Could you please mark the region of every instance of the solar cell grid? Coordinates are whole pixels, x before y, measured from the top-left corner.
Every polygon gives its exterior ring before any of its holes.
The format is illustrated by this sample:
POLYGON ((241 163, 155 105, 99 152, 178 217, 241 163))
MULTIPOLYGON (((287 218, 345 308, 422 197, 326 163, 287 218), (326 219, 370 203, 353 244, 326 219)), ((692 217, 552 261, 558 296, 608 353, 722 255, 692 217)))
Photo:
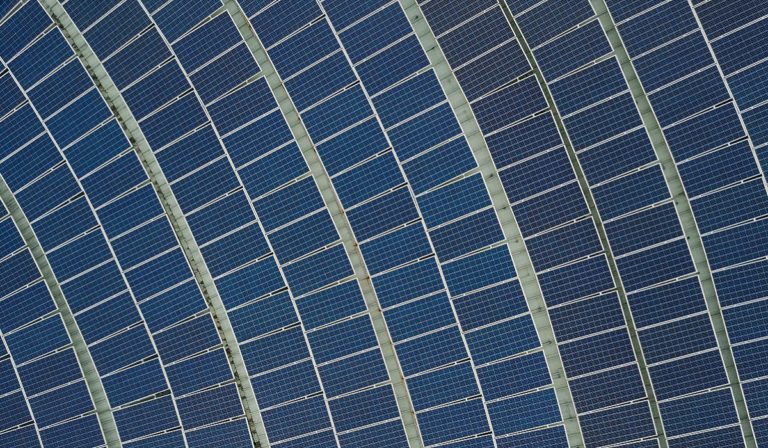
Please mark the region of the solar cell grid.
MULTIPOLYGON (((246 414, 263 423, 269 443, 286 446, 404 447, 417 440, 449 447, 564 446, 583 436, 585 445, 657 446, 646 396, 655 391, 670 447, 743 445, 729 382, 742 381, 752 417, 759 415, 764 334, 755 328, 765 316, 762 239, 765 190, 752 146, 764 143, 759 32, 764 11, 752 1, 737 13, 721 2, 607 2, 611 14, 594 21, 591 3, 427 1, 404 9, 400 2, 245 0, 224 5, 208 0, 107 2, 90 10, 77 0, 62 5, 94 51, 129 107, 169 183, 141 172, 154 161, 135 156, 123 130, 41 5, 31 1, 0 23, 2 63, 28 92, 33 110, 7 73, 0 131, 5 136, 0 171, 28 218, 73 311, 102 381, 125 446, 240 446, 254 443, 246 414), (647 133, 602 27, 614 21, 664 134, 647 133), (217 325, 197 281, 210 274, 222 302, 248 372, 239 391, 217 325), (537 328, 552 331, 568 376, 555 398, 550 371, 537 328), (709 315, 721 306, 739 375, 725 370, 709 315), (685 189, 674 201, 690 201, 694 216, 679 218, 666 183, 679 176, 685 189), (561 424, 562 389, 575 405, 580 430, 561 424), (700 270, 713 269, 716 293, 701 294, 700 270), (704 248, 685 243, 680 224, 703 233, 704 248), (548 307, 529 314, 531 280, 548 307), (253 388, 260 411, 241 407, 241 395, 253 388), (635 350, 643 351, 651 381, 640 378, 635 350), (675 162, 657 160, 653 145, 668 145, 675 162), (178 203, 184 216, 169 223, 163 215, 178 203), (625 325, 630 317, 639 336, 634 348, 625 325), (185 255, 190 242, 203 256, 202 262, 185 255), (691 406, 706 406, 708 411, 690 418, 691 406), (252 26, 239 27, 239 6, 252 26), (195 240, 177 239, 178 226, 195 240), (395 385, 398 369, 408 392, 395 385), (548 112, 555 105, 564 119, 548 112)), ((78 372, 54 363, 73 360, 65 330, 58 346, 36 347, 34 329, 58 316, 33 259, 3 258, 0 273, 20 272, 0 288, 1 330, 19 356, 43 443, 58 446, 100 446, 103 441, 93 406, 78 372)), ((38 445, 24 427, 0 434, 0 446, 38 445)), ((11 236, 0 239, 9 254, 20 244, 11 236)), ((8 403, 24 415, 23 395, 8 403)))

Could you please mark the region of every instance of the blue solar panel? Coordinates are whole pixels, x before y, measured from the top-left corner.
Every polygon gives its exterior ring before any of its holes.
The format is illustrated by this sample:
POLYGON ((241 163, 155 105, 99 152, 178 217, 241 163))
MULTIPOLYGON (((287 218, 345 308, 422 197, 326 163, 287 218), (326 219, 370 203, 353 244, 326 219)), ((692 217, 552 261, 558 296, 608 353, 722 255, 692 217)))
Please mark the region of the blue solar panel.
POLYGON ((594 375, 571 380, 569 384, 578 412, 585 412, 603 408, 634 400, 642 399, 646 393, 637 365, 630 365, 625 367, 598 373, 594 375))
POLYGON ((687 246, 683 240, 677 240, 645 251, 629 255, 616 261, 622 276, 622 280, 627 291, 631 291, 676 278, 695 271, 687 246), (665 263, 661 266, 657 265, 659 259, 663 259, 665 263))
POLYGON ((220 343, 221 342, 214 322, 209 314, 193 319, 154 335, 154 339, 158 352, 165 363, 172 362, 202 351, 220 343))
POLYGON ((412 31, 411 27, 400 5, 392 4, 366 18, 353 26, 340 35, 342 43, 352 62, 356 63, 376 51, 389 45, 412 31))
MULTIPOLYGON (((235 25, 228 14, 220 14, 215 18, 196 29, 191 33, 185 36, 172 46, 180 62, 187 72, 193 71, 234 45, 240 42, 241 37, 235 25)), ((165 27, 160 23, 162 32, 165 33, 165 27)), ((175 35, 174 30, 171 35, 175 35)))
POLYGON ((229 443, 246 446, 253 443, 247 422, 243 419, 233 421, 199 429, 195 431, 187 433, 187 440, 191 446, 215 446, 229 443))
MULTIPOLYGON (((588 210, 578 183, 573 182, 564 185, 512 207, 523 235, 532 235, 571 221, 588 214, 588 210)), ((570 168, 569 164, 566 169, 570 168)))
POLYGON ((654 426, 647 403, 641 402, 634 404, 610 409, 586 415, 579 417, 586 444, 604 445, 633 440, 644 437, 655 435, 654 426))
POLYGON ((10 17, 0 28, 0 36, 2 36, 2 44, 0 44, 0 55, 4 60, 8 60, 21 50, 33 39, 47 28, 52 22, 45 11, 40 4, 32 2, 25 4, 10 17))
POLYGON ((101 446, 104 442, 97 415, 92 415, 80 418, 52 427, 40 431, 41 438, 45 445, 54 444, 63 448, 74 448, 78 446, 101 446))
POLYGON ((255 392, 259 398, 259 405, 263 408, 298 399, 319 392, 320 386, 311 360, 296 364, 292 365, 254 377, 251 381, 255 392))
POLYGON ((448 407, 439 408, 419 414, 419 425, 426 444, 431 444, 444 442, 485 432, 489 430, 486 414, 480 400, 463 401, 448 407))
POLYGON ((482 367, 478 370, 478 377, 483 389, 483 394, 487 400, 491 400, 523 392, 535 388, 545 386, 551 382, 544 357, 543 352, 534 352, 534 353, 514 358, 482 367))
POLYGON ((82 139, 67 149, 66 154, 67 161, 71 164, 73 170, 78 176, 82 176, 102 165, 131 146, 116 120, 112 120, 98 128, 82 139))
POLYGON ((698 27, 690 7, 682 2, 668 2, 620 26, 619 31, 629 54, 633 57, 663 44, 674 38, 698 27))
POLYGON ((462 64, 506 41, 514 39, 514 35, 500 8, 495 8, 463 24, 440 38, 440 45, 448 61, 454 68, 462 64), (468 48, 467 42, 472 42, 472 46, 468 48))
POLYGON ((76 180, 66 166, 59 166, 53 171, 17 194, 17 200, 23 209, 29 211, 25 213, 28 219, 34 220, 75 196, 81 191, 77 184, 76 180))
POLYGON ((152 68, 171 57, 170 49, 165 44, 156 28, 151 28, 142 34, 134 41, 111 57, 103 64, 118 88, 124 88, 136 80, 152 68))
POLYGON ((54 310, 55 306, 44 282, 38 282, 31 286, 3 299, 0 308, 4 311, 0 317, 0 331, 6 333, 54 310))
POLYGON ((175 410, 173 402, 170 396, 166 396, 149 401, 143 402, 134 406, 121 409, 114 413, 116 423, 122 439, 129 440, 180 426, 175 410))
POLYGON ((307 358, 309 354, 301 328, 295 327, 288 330, 282 331, 266 337, 245 344, 241 346, 244 360, 251 374, 255 374, 269 370, 307 358))
POLYGON ((146 322, 151 331, 157 331, 183 319, 196 312, 203 311, 206 307, 203 297, 195 283, 188 281, 188 282, 160 294, 141 304, 141 309, 146 322))
POLYGON ((348 282, 343 284, 329 288, 307 296, 296 302, 296 305, 301 315, 305 328, 309 329, 330 323, 353 314, 366 310, 365 302, 359 287, 356 282, 348 282))
POLYGON ((29 399, 30 406, 35 417, 35 421, 42 427, 77 416, 93 409, 93 404, 88 393, 88 390, 83 380, 63 387, 29 399))
POLYGON ((329 402, 332 416, 337 430, 343 431, 369 425, 378 422, 398 417, 398 411, 392 387, 384 386, 335 399, 329 402))
POLYGON ((377 195, 403 183, 404 181, 394 154, 390 152, 342 174, 334 179, 334 186, 343 205, 350 207, 366 199, 377 195))
POLYGON ((148 179, 147 175, 141 163, 135 153, 128 153, 84 179, 80 180, 84 189, 87 193, 94 207, 98 207, 143 182, 148 179))
POLYGON ((526 429, 538 427, 554 423, 560 420, 560 412, 553 388, 540 391, 496 402, 488 406, 492 424, 496 433, 501 435, 518 432, 526 429))
POLYGON ((25 392, 29 395, 35 395, 76 380, 80 379, 82 375, 74 351, 67 349, 24 365, 18 368, 19 376, 24 387, 25 392))
POLYGON ((457 315, 462 326, 467 331, 527 312, 528 308, 524 298, 520 284, 515 281, 509 282, 457 298, 453 300, 457 315))
POLYGON ((433 330, 454 324, 455 320, 448 297, 444 294, 438 294, 413 302, 408 303, 386 312, 388 327, 393 340, 403 340, 433 330))
POLYGON ((766 274, 768 267, 765 263, 756 263, 737 267, 727 270, 714 273, 713 277, 717 287, 718 296, 720 301, 723 306, 727 306, 765 297, 768 290, 768 286, 766 274))
POLYGON ((59 30, 55 28, 50 32, 46 33, 44 36, 27 48, 14 59, 7 63, 12 70, 14 75, 20 84, 26 88, 30 87, 66 60, 72 56, 72 51, 67 42, 59 30))
MULTIPOLYGON (((415 194, 419 194, 427 190, 459 176, 475 168, 478 164, 465 138, 457 138, 420 155, 402 166, 415 194)), ((396 144, 395 148, 400 155, 401 147, 396 144)), ((452 116, 450 124, 455 123, 452 116)))
POLYGON ((762 63, 756 66, 739 73, 728 79, 728 83, 734 98, 740 108, 745 109, 755 106, 765 100, 766 84, 766 79, 768 79, 768 64, 762 63))
POLYGON ((323 384, 323 388, 327 395, 331 397, 363 388, 372 384, 385 382, 389 379, 380 350, 371 350, 319 366, 318 368, 323 384))
POLYGON ((230 384, 188 396, 177 400, 177 404, 181 421, 185 428, 194 428, 222 420, 233 418, 243 412, 236 385, 230 384))
POLYGON ((80 314, 76 320, 86 342, 91 343, 117 332, 133 324, 141 321, 134 302, 129 294, 124 293, 80 314))
POLYGON ((486 210, 446 225, 430 232, 437 256, 445 260, 449 260, 464 254, 487 247, 496 242, 504 240, 504 236, 494 210, 486 210))
POLYGON ((66 105, 87 90, 92 84, 89 76, 79 61, 74 60, 69 63, 45 79, 33 89, 28 94, 30 101, 36 105, 36 109, 41 116, 45 119, 66 105))
POLYGON ((705 315, 700 315, 639 331, 640 340, 643 345, 647 362, 654 363, 712 348, 716 346, 715 336, 711 328, 709 318, 705 315))
POLYGON ((562 426, 554 426, 556 427, 547 428, 530 432, 527 432, 499 439, 497 446, 500 448, 509 448, 513 447, 526 448, 534 448, 542 446, 565 446, 567 442, 566 434, 562 426))
POLYGON ((550 85, 554 97, 557 103, 559 112, 563 115, 568 115, 597 102, 618 94, 628 89, 617 61, 611 58, 573 74, 568 77, 550 85))
POLYGON ((200 249, 212 275, 217 276, 243 265, 251 261, 262 257, 270 252, 266 239, 257 225, 251 224, 200 249))
POLYGON ((370 273, 378 273, 417 259, 432 252, 427 236, 420 225, 416 223, 387 234, 361 245, 361 249, 370 273))
POLYGON ((336 246, 332 248, 300 260, 285 267, 284 272, 293 293, 297 296, 310 292, 334 282, 342 279, 352 274, 352 268, 344 250, 343 246, 336 246))
POLYGON ((670 435, 678 435, 737 422, 737 418, 729 389, 668 402, 660 405, 661 411, 664 416, 665 427, 670 435), (691 409, 697 409, 699 412, 690 412, 691 409))
POLYGON ((267 258, 230 274, 217 281, 217 288, 224 303, 228 308, 233 307, 263 296, 284 286, 280 273, 273 258, 267 258))
POLYGON ((456 121, 455 116, 449 105, 445 104, 429 111, 410 120, 389 131, 389 136, 401 160, 406 160, 460 133, 461 129, 456 121))
POLYGON ((243 192, 237 192, 224 197, 220 200, 194 212, 187 216, 187 221, 199 244, 203 244, 243 226, 255 219, 248 200, 243 192))
POLYGON ((477 101, 473 106, 476 117, 483 132, 491 132, 509 124, 531 116, 539 111, 547 108, 547 104, 542 94, 538 83, 535 77, 530 76, 525 79, 477 101))
POLYGON ((374 278, 373 282, 376 289, 379 302, 385 308, 392 306, 414 298, 420 297, 439 290, 444 287, 440 276, 440 272, 434 259, 427 259, 398 269, 374 278))
POLYGON ((768 118, 768 107, 763 106, 749 111, 743 114, 744 122, 753 143, 756 146, 762 145, 768 142, 768 132, 766 132, 764 124, 768 118))
POLYGON ((668 203, 657 207, 651 208, 606 224, 605 226, 614 255, 618 256, 675 238, 683 234, 673 204, 668 203))
POLYGON ((105 390, 112 406, 118 406, 149 396, 167 389, 168 388, 163 371, 158 360, 153 360, 102 378, 105 390))
POLYGON ((709 51, 707 44, 702 35, 698 33, 693 33, 655 51, 633 60, 633 64, 644 87, 647 92, 654 91, 687 75, 708 66, 714 62, 709 51))
POLYGON ((764 36, 768 25, 768 21, 762 20, 750 26, 744 28, 723 38, 716 41, 711 44, 720 65, 726 75, 763 59, 768 55, 768 47, 762 44, 762 36, 764 36), (743 51, 748 47, 751 51, 743 51))
POLYGON ((30 105, 26 105, 12 114, 0 122, 0 130, 7 138, 7 142, 0 155, 4 158, 12 152, 44 131, 33 110, 30 105))
POLYGON ((527 243, 530 251, 533 264, 539 271, 557 266, 599 252, 602 248, 591 220, 587 219, 554 230, 548 233, 529 239, 527 243))
POLYGON ((453 295, 462 294, 515 277, 515 269, 506 246, 499 247, 468 256, 457 260, 443 266, 443 270, 446 282, 453 295))
POLYGON ((258 30, 260 39, 265 47, 270 47, 276 42, 294 32, 312 21, 323 14, 318 4, 312 4, 299 0, 283 0, 272 5, 251 19, 254 29, 258 30))
POLYGON ((603 219, 614 218, 646 206, 660 202, 668 198, 670 194, 668 190, 660 167, 656 166, 626 176, 593 189, 594 197, 603 219))
POLYGON ((281 262, 286 262, 319 249, 338 240, 339 237, 331 218, 327 213, 320 212, 273 233, 270 237, 276 255, 281 262))
POLYGON ((575 149, 584 149, 627 131, 642 124, 640 117, 631 94, 626 93, 564 119, 564 123, 575 149), (595 123, 600 123, 600 126, 595 126, 595 123))
POLYGON ((230 312, 230 320, 234 330, 240 340, 247 340, 291 325, 297 322, 296 314, 292 306, 291 300, 288 294, 282 293, 265 298, 247 306, 234 310, 230 312))
POLYGON ((169 62, 131 86, 121 94, 136 118, 140 119, 174 99, 189 89, 189 84, 179 65, 174 62, 169 62))
POLYGON ((618 327, 624 325, 624 320, 620 303, 616 294, 611 293, 559 307, 550 309, 549 313, 553 328, 559 341, 564 342, 569 340, 618 327))
POLYGON ((262 413, 265 427, 267 432, 270 436, 270 440, 277 441, 324 429, 330 426, 330 423, 326 407, 322 397, 313 397, 307 399, 288 404, 284 406, 271 409, 262 413))
POLYGON ((376 336, 371 321, 366 315, 346 321, 308 333, 307 337, 311 345, 315 360, 319 363, 330 361, 371 347, 376 346, 376 336))
POLYGON ((702 312, 706 310, 704 299, 698 279, 694 277, 628 295, 628 300, 631 307, 634 319, 639 328, 668 320, 682 317, 686 315, 702 312))
POLYGON ((319 21, 301 32, 280 43, 269 51, 269 55, 278 72, 282 77, 287 78, 322 57, 340 48, 333 32, 325 21, 319 21))
POLYGON ((363 241, 408 222, 417 220, 419 216, 409 190, 405 188, 400 188, 392 192, 366 203, 347 212, 348 218, 358 241, 363 241))
POLYGON ((86 31, 85 36, 94 52, 101 58, 105 58, 123 45, 132 38, 151 25, 151 21, 138 1, 128 1, 120 5, 92 27, 86 31))
POLYGON ((611 48, 600 25, 597 21, 593 21, 543 46, 537 50, 535 55, 540 68, 546 80, 553 80, 573 71, 582 66, 610 52, 611 48))
POLYGON ((535 348, 540 345, 536 331, 530 316, 523 316, 466 334, 467 343, 474 359, 477 364, 483 364, 535 348))
POLYGON ((626 329, 621 328, 616 330, 577 340, 560 346, 560 351, 565 369, 569 376, 575 376, 632 362, 635 360, 628 334, 626 329))
POLYGON ((727 310, 724 312, 725 318, 729 325, 729 336, 732 341, 737 342, 765 337, 766 335, 764 322, 766 317, 766 302, 756 302, 758 303, 748 304, 742 307, 727 310))
POLYGON ((356 77, 342 52, 338 52, 333 55, 287 81, 286 86, 297 109, 302 110, 333 94, 356 81, 356 77))
POLYGON ((473 101, 484 94, 520 77, 530 70, 530 66, 518 42, 509 42, 470 62, 456 70, 455 74, 463 90, 469 101, 473 101))
POLYGON ((465 215, 476 209, 491 206, 491 201, 481 176, 476 174, 431 192, 419 198, 419 204, 421 212, 427 226, 432 227, 465 215))
POLYGON ((430 64, 422 49, 418 40, 414 35, 404 40, 392 46, 359 64, 356 68, 362 82, 368 92, 373 95, 403 79, 430 64))
POLYGON ((259 67, 245 44, 240 44, 192 74, 190 78, 203 102, 208 103, 218 98, 259 72, 259 67))
POLYGON ((361 88, 356 86, 345 91, 333 97, 318 107, 312 109, 303 115, 304 122, 311 137, 316 141, 320 141, 343 129, 364 119, 371 113, 371 109, 361 88))
POLYGON ((90 347, 91 354, 97 369, 102 375, 113 371, 154 354, 154 350, 152 344, 146 331, 143 326, 138 326, 112 337, 90 347))
POLYGON ((765 253, 764 248, 766 243, 763 239, 762 231, 768 221, 762 220, 704 237, 705 246, 707 250, 709 261, 713 269, 735 264, 759 257, 765 253))
POLYGON ((166 5, 161 10, 154 14, 154 20, 162 30, 168 40, 173 42, 187 31, 210 15, 220 7, 220 2, 215 0, 199 0, 190 2, 172 2, 166 5))
POLYGON ((453 363, 468 357, 467 352, 458 329, 453 327, 400 343, 396 346, 397 354, 405 375, 410 375, 453 363))
POLYGON ((724 85, 717 69, 713 67, 705 70, 686 79, 663 89, 650 97, 656 115, 660 123, 664 127, 728 99, 730 95, 724 85))
POLYGON ((474 376, 472 367, 469 363, 465 362, 411 378, 408 383, 411 398, 417 411, 452 402, 477 395, 479 391, 474 376))
POLYGON ((426 71, 383 93, 374 99, 374 104, 384 127, 388 128, 446 99, 434 71, 426 71))

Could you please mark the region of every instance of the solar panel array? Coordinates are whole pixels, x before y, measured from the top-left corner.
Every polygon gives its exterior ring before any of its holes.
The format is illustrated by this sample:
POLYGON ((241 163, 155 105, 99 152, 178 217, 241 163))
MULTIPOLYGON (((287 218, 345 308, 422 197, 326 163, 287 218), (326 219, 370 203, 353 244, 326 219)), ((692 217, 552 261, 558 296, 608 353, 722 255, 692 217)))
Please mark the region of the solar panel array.
POLYGON ((768 4, 759 0, 472 0, 27 0, 0 5, 0 340, 0 447, 448 447, 768 447, 768 198, 763 168, 768 161, 768 4))

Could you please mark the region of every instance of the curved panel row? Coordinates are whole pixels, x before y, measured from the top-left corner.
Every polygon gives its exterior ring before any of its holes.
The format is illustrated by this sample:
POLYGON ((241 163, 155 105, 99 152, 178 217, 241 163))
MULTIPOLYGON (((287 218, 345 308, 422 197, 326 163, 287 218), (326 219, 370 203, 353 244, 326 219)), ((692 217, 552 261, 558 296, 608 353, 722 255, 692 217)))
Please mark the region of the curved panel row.
MULTIPOLYGON (((758 444, 768 444, 768 375, 762 362, 766 349, 766 182, 760 162, 766 160, 766 44, 761 41, 768 9, 761 1, 678 1, 310 0, 143 0, 62 2, 74 36, 64 36, 38 1, 30 0, 0 10, 0 136, 0 173, 28 219, 68 303, 94 364, 125 447, 250 446, 257 442, 282 447, 565 447, 569 442, 532 311, 548 314, 585 447, 752 446, 742 429, 751 428, 758 444), (479 164, 494 165, 533 267, 547 309, 531 311, 479 164), (82 37, 106 72, 108 86, 97 85, 68 42, 82 37), (235 378, 219 319, 231 325, 248 377, 235 378), (111 111, 102 90, 119 96, 138 125, 132 132, 111 111), (492 161, 476 157, 462 128, 476 122, 492 161), (202 256, 195 271, 174 226, 188 227, 202 256), (422 14, 440 48, 426 48, 412 25, 422 14), (259 415, 246 415, 240 381, 250 382, 259 415), (259 42, 244 41, 232 10, 244 13, 259 42), (460 90, 450 93, 435 61, 446 59, 460 90), (130 136, 141 135, 152 152, 154 176, 130 136), (329 202, 339 203, 353 234, 338 227, 329 211, 329 202), (408 440, 401 412, 414 412, 419 440, 408 440), (639 110, 631 89, 638 81, 652 109, 639 110), (472 113, 456 114, 449 96, 464 96, 472 113), (360 251, 364 273, 354 271, 348 250, 360 251), (698 228, 704 248, 687 238, 686 225, 698 228), (398 397, 392 384, 402 376, 408 393, 398 397), (281 111, 283 101, 298 111, 298 122, 281 111), (371 280, 375 299, 364 294, 360 282, 371 280), (321 167, 308 167, 310 149, 318 154, 321 167), (734 401, 733 390, 744 394, 747 412, 734 401), (330 179, 331 188, 320 190, 317 172, 330 179), (395 359, 384 359, 382 346, 392 343, 395 359), (264 47, 268 60, 257 60, 253 47, 264 47), (225 306, 213 311, 209 293, 225 306), (210 273, 212 290, 198 286, 210 273), (718 335, 721 312, 728 335, 718 335), (166 213, 178 205, 182 218, 166 213)), ((0 293, 1 378, 0 446, 101 446, 106 444, 68 334, 31 254, 8 216, 1 218, 0 293)))

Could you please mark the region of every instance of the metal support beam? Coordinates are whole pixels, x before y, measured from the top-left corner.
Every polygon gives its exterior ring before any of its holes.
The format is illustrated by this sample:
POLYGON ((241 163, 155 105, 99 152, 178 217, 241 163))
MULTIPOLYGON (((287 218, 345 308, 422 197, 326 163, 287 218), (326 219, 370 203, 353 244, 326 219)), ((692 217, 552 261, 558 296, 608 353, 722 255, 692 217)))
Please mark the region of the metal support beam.
POLYGON ((28 220, 4 179, 0 175, 0 199, 8 210, 26 245, 32 254, 64 323, 67 332, 72 342, 73 349, 84 376, 85 383, 93 401, 98 419, 108 447, 122 447, 113 414, 103 385, 85 341, 77 325, 72 312, 42 248, 28 220))
POLYGON ((404 375, 394 351, 393 343, 382 314, 381 307, 374 292, 370 276, 346 215, 331 183, 330 177, 324 167, 303 123, 278 74, 256 34, 236 0, 221 0, 240 30, 248 48, 252 53, 276 99, 280 110, 284 116, 299 147, 322 196, 324 204, 329 212, 351 263, 354 274, 358 280, 369 311, 377 338, 394 391, 408 440, 410 448, 423 448, 424 444, 416 423, 415 411, 405 384, 404 375))
POLYGON ((431 64, 451 106, 459 119, 460 126, 478 163, 479 169, 491 197, 493 206, 498 215, 501 227, 518 275, 525 299, 531 312, 535 327, 542 344, 547 364, 561 412, 570 447, 583 447, 584 441, 572 397, 547 309, 529 253, 505 192, 498 173, 476 118, 460 86, 416 0, 399 0, 431 64))
POLYGON ((628 301, 626 292, 619 274, 615 258, 610 248, 605 228, 596 206, 595 201, 573 145, 565 129, 562 118, 557 109, 553 96, 526 40, 512 13, 505 0, 498 0, 531 66, 553 115, 556 124, 574 170, 581 190, 594 221, 598 236, 605 251, 606 257, 622 308, 623 315, 627 328, 635 357, 637 361, 643 384, 649 402, 655 430, 662 448, 666 448, 667 444, 657 399, 652 384, 648 368, 628 301))
POLYGON ((643 123, 651 137, 652 143, 665 175, 665 179, 674 199, 674 205, 683 229, 687 244, 698 273, 706 304, 734 399, 741 428, 748 448, 756 447, 753 431, 744 399, 744 395, 735 364, 735 360, 725 327, 724 319, 712 278, 712 274, 698 227, 692 212, 689 199, 683 187, 673 156, 649 101, 647 94, 639 80, 633 65, 620 37, 604 0, 589 0, 598 17, 599 22, 606 34, 640 112, 643 123))
POLYGON ((147 174, 178 239, 182 250, 202 291, 216 325, 231 367, 251 433, 255 441, 264 447, 268 445, 255 396, 240 349, 224 306, 196 241, 166 178, 133 115, 119 91, 73 21, 58 0, 41 0, 44 7, 57 25, 61 27, 64 35, 89 73, 100 92, 113 111, 120 125, 130 140, 147 174))

